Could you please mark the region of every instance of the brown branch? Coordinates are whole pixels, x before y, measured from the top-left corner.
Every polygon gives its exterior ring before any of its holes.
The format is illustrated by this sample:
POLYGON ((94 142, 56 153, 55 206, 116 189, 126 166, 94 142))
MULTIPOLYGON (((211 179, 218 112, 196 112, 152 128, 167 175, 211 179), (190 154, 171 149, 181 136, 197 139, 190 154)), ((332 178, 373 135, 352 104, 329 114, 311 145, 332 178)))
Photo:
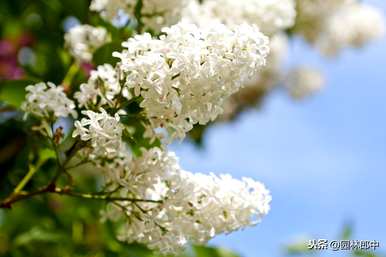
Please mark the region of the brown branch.
POLYGON ((10 106, 2 106, 4 107, 0 107, 0 113, 12 112, 16 111, 16 109, 10 106))
POLYGON ((9 209, 11 208, 13 204, 19 201, 21 201, 25 199, 30 198, 34 196, 43 194, 48 192, 54 190, 55 186, 51 186, 49 185, 45 187, 28 193, 23 192, 15 193, 11 194, 10 196, 0 203, 0 208, 9 209))
POLYGON ((33 191, 28 193, 22 192, 15 194, 13 194, 2 202, 0 204, 0 208, 6 209, 10 209, 14 203, 39 195, 46 194, 55 194, 59 195, 75 197, 84 199, 97 200, 112 202, 131 202, 135 203, 140 202, 157 203, 161 203, 161 201, 146 199, 129 198, 121 197, 112 197, 107 194, 95 193, 84 193, 72 191, 70 188, 59 188, 54 185, 55 184, 51 184, 35 191, 33 191))

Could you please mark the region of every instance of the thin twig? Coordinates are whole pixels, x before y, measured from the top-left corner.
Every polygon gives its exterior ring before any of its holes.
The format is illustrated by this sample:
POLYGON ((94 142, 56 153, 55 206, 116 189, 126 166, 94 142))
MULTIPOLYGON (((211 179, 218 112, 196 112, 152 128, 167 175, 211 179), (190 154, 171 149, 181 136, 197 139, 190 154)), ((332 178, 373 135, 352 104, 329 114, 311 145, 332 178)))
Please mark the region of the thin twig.
POLYGON ((0 107, 0 113, 12 112, 17 111, 15 108, 8 106, 2 106, 4 107, 0 107))
POLYGON ((85 193, 77 192, 73 191, 68 188, 58 188, 51 184, 47 186, 32 192, 26 193, 21 192, 16 194, 13 194, 2 202, 0 204, 0 208, 11 208, 13 204, 22 200, 47 193, 55 194, 59 195, 75 197, 85 199, 106 201, 109 202, 114 202, 118 201, 123 202, 131 202, 135 203, 140 202, 157 203, 161 203, 161 201, 146 199, 129 198, 121 197, 112 197, 108 195, 109 191, 107 194, 96 193, 85 193))
POLYGON ((64 189, 56 188, 54 192, 52 193, 56 193, 58 194, 71 196, 86 199, 100 200, 111 201, 120 201, 135 202, 133 203, 140 202, 157 203, 161 203, 161 201, 146 199, 129 198, 121 197, 113 197, 106 195, 98 193, 97 194, 93 193, 81 193, 68 190, 64 189))
POLYGON ((28 172, 19 183, 15 188, 13 192, 14 195, 20 193, 27 184, 31 179, 33 176, 47 160, 39 160, 36 166, 31 165, 29 166, 29 170, 28 172))
POLYGON ((65 89, 67 91, 71 89, 71 85, 73 80, 79 69, 80 68, 78 63, 76 62, 74 62, 70 67, 61 84, 65 89))

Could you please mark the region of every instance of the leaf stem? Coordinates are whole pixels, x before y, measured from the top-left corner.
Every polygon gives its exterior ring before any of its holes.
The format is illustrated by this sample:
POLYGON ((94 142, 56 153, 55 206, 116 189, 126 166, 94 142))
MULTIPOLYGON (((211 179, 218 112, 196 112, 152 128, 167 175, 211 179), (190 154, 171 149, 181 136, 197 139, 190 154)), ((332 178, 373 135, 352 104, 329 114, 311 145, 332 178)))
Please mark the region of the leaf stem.
POLYGON ((142 20, 142 16, 143 0, 137 0, 137 2, 134 8, 134 15, 136 19, 138 24, 137 28, 137 32, 139 33, 143 33, 142 32, 144 25, 142 20))
POLYGON ((33 176, 40 168, 46 161, 47 160, 39 160, 36 166, 30 165, 29 166, 29 170, 28 172, 19 183, 16 187, 13 192, 14 195, 20 193, 33 176))
POLYGON ((75 60, 72 65, 70 67, 61 84, 66 90, 67 91, 71 86, 73 80, 75 76, 79 69, 79 65, 75 60))

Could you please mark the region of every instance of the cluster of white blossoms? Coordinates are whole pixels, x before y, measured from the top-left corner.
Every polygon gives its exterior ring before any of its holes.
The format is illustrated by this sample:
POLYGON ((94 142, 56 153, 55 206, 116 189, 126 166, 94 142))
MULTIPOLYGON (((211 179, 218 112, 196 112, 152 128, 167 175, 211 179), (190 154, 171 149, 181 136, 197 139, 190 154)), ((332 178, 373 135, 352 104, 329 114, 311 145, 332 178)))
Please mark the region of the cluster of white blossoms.
POLYGON ((192 129, 194 123, 205 124, 213 120, 221 113, 224 100, 237 91, 265 64, 265 59, 269 52, 269 40, 255 26, 241 25, 231 29, 221 24, 216 23, 200 29, 194 25, 186 23, 180 23, 172 27, 163 29, 164 34, 158 39, 154 39, 148 34, 138 35, 123 43, 125 50, 113 55, 121 59, 118 65, 125 79, 124 86, 129 89, 135 97, 141 96, 143 100, 140 104, 154 128, 165 128, 170 132, 171 136, 183 138, 186 132, 192 129))
POLYGON ((132 162, 131 172, 121 177, 117 181, 123 187, 118 193, 120 197, 131 197, 135 196, 145 199, 152 199, 155 203, 141 202, 130 203, 123 201, 119 201, 112 205, 109 211, 103 215, 107 218, 115 220, 119 218, 125 220, 125 226, 121 230, 119 238, 124 241, 143 243, 152 249, 156 249, 164 253, 175 253, 183 249, 189 243, 203 244, 218 234, 227 233, 249 226, 257 224, 268 213, 271 199, 270 193, 261 183, 248 179, 237 180, 228 175, 217 176, 213 175, 195 174, 182 170, 174 153, 164 151, 158 148, 154 148, 144 152, 141 157, 132 162))
POLYGON ((288 39, 286 35, 282 33, 278 33, 271 37, 270 44, 270 52, 267 58, 266 65, 260 70, 258 74, 249 81, 245 83, 245 86, 226 100, 223 107, 224 111, 218 119, 222 121, 230 121, 247 108, 255 106, 264 95, 268 91, 281 82, 283 78, 282 66, 287 56, 288 50, 288 39))
MULTIPOLYGON (((91 0, 90 9, 99 13, 105 19, 114 23, 121 15, 130 19, 126 25, 134 29, 133 37, 122 43, 123 50, 111 54, 118 58, 116 65, 104 64, 92 71, 87 81, 78 87, 71 85, 71 95, 77 104, 67 96, 62 87, 49 83, 41 83, 27 87, 26 100, 22 107, 25 112, 52 123, 59 117, 81 117, 73 123, 74 129, 72 135, 80 149, 76 158, 87 161, 106 178, 105 185, 113 199, 102 217, 125 223, 119 234, 120 239, 129 242, 138 242, 165 253, 176 253, 190 243, 203 244, 218 234, 227 233, 258 223, 268 213, 271 199, 270 193, 261 183, 245 178, 237 180, 227 175, 192 173, 182 169, 175 154, 166 150, 168 141, 161 138, 160 131, 167 134, 170 139, 183 138, 196 124, 205 125, 218 118, 230 119, 248 106, 255 106, 269 90, 281 83, 295 99, 301 99, 311 94, 323 87, 324 79, 318 71, 305 67, 293 69, 285 76, 282 68, 288 49, 288 37, 301 34, 313 46, 328 54, 335 54, 344 47, 361 46, 384 33, 383 15, 375 9, 354 0, 175 0, 91 0)), ((105 28, 82 25, 73 28, 65 34, 66 46, 77 62, 90 62, 96 49, 110 41, 109 33, 105 28)))
POLYGON ((305 39, 312 43, 317 40, 326 20, 330 17, 332 13, 346 5, 355 2, 355 0, 297 0, 296 4, 297 8, 297 13, 296 24, 295 28, 297 33, 302 35, 305 39))
POLYGON ((213 174, 207 175, 185 171, 179 166, 177 157, 173 153, 157 147, 143 151, 141 156, 134 158, 122 140, 123 125, 119 123, 119 116, 112 117, 102 109, 99 113, 87 110, 82 113, 88 117, 75 122, 75 130, 73 136, 90 143, 91 151, 89 158, 97 162, 97 166, 103 170, 106 178, 106 183, 113 192, 115 197, 123 199, 145 199, 145 201, 135 201, 117 200, 113 202, 107 210, 102 212, 102 218, 125 223, 120 229, 118 239, 131 243, 135 242, 144 244, 150 248, 166 254, 171 253, 177 253, 185 248, 189 243, 204 244, 218 234, 227 233, 257 224, 269 212, 271 197, 269 192, 261 183, 245 178, 237 180, 228 175, 217 176, 213 174))
POLYGON ((298 0, 298 12, 297 23, 295 27, 295 32, 301 34, 305 39, 311 43, 324 54, 328 56, 333 56, 337 54, 345 48, 354 47, 362 47, 367 43, 383 36, 385 30, 384 25, 385 19, 383 14, 376 8, 359 2, 355 0, 298 0))
POLYGON ((294 0, 245 0, 241 1, 227 0, 206 0, 201 4, 194 0, 190 4, 184 12, 184 19, 202 26, 206 26, 207 23, 214 20, 229 25, 237 25, 245 23, 257 25, 262 32, 270 35, 290 27, 294 25, 296 14, 294 0))
POLYGON ((65 35, 65 43, 70 52, 73 57, 79 61, 90 62, 92 59, 93 54, 97 49, 110 41, 110 36, 106 29, 102 27, 95 27, 88 25, 77 25, 69 30, 65 35))
MULTIPOLYGON (((85 116, 74 123, 74 131, 72 136, 86 143, 87 158, 103 170, 107 185, 114 189, 114 196, 120 199, 145 199, 137 201, 116 200, 110 204, 110 209, 104 212, 104 218, 124 221, 124 226, 120 229, 119 238, 124 241, 142 243, 163 253, 176 253, 182 250, 190 243, 203 244, 218 234, 227 233, 257 224, 269 212, 271 197, 269 192, 261 183, 245 178, 237 180, 228 175, 217 176, 213 174, 207 175, 185 171, 179 166, 177 158, 173 153, 157 147, 142 151, 142 155, 134 158, 122 137, 125 127, 120 121, 119 111, 113 117, 103 109, 98 112, 87 110, 81 112, 85 116)), ((43 83, 27 87, 28 94, 24 105, 26 111, 40 116, 44 119, 51 112, 60 117, 64 117, 71 113, 75 107, 73 102, 67 98, 62 88, 49 83, 49 88, 43 83), (41 111, 48 112, 40 114, 41 111)))
POLYGON ((122 93, 126 98, 130 98, 127 91, 121 92, 121 87, 119 81, 118 73, 112 65, 108 64, 104 64, 97 67, 97 69, 92 71, 89 78, 87 82, 82 84, 79 91, 75 93, 74 97, 78 102, 80 107, 93 108, 99 108, 105 105, 114 106, 115 102, 115 98, 118 94, 122 93))
POLYGON ((71 116, 75 118, 77 117, 77 112, 73 109, 75 109, 75 103, 67 97, 62 86, 57 86, 50 82, 46 83, 42 82, 37 84, 27 86, 26 89, 27 93, 25 102, 22 104, 22 108, 25 112, 41 118, 55 119, 59 117, 66 117, 71 116))
POLYGON ((318 91, 321 90, 324 85, 325 81, 323 76, 320 71, 312 68, 304 67, 299 67, 292 70, 288 73, 285 85, 288 89, 291 96, 296 99, 302 99, 308 96, 313 94, 318 91))
POLYGON ((142 23, 145 27, 158 32, 163 27, 176 24, 180 20, 183 10, 190 0, 144 0, 140 1, 136 0, 92 0, 90 7, 91 11, 96 11, 100 13, 102 17, 110 21, 112 21, 117 18, 122 14, 126 15, 131 19, 137 18, 136 15, 136 11, 140 10, 141 20, 137 23, 142 23))
POLYGON ((114 19, 118 18, 119 14, 119 12, 123 12, 124 13, 129 10, 130 10, 130 6, 132 9, 136 1, 130 0, 92 0, 90 6, 90 10, 93 11, 97 12, 101 15, 100 16, 109 21, 113 21, 114 19))
POLYGON ((90 142, 90 146, 92 147, 92 151, 90 154, 90 159, 95 159, 99 158, 102 159, 106 158, 110 159, 116 157, 122 148, 122 134, 124 127, 120 122, 120 117, 117 112, 114 117, 110 116, 104 109, 101 109, 100 112, 95 112, 87 110, 81 113, 86 116, 79 121, 75 121, 74 125, 75 129, 73 133, 73 137, 79 136, 80 140, 90 142))
POLYGON ((362 47, 368 42, 380 38, 385 33, 384 16, 378 9, 368 5, 355 3, 357 4, 351 4, 335 12, 326 22, 321 33, 318 45, 322 52, 328 55, 336 55, 341 49, 351 47, 362 47))

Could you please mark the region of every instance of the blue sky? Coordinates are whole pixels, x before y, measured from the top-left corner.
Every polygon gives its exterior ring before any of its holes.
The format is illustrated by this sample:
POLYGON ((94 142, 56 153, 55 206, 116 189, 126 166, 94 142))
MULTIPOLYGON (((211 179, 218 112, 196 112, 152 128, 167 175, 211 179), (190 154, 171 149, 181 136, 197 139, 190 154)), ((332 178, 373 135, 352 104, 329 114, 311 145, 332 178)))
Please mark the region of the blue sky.
MULTIPOLYGON (((256 227, 212 240, 213 245, 224 246, 242 253, 243 257, 270 257, 281 256, 280 247, 300 237, 309 235, 314 238, 336 239, 344 222, 352 220, 355 224, 355 239, 376 240, 381 241, 381 250, 386 251, 386 207, 384 203, 386 193, 386 38, 373 44, 362 50, 345 51, 338 59, 325 60, 298 40, 291 44, 291 52, 289 60, 290 64, 310 64, 323 70, 328 81, 327 87, 319 94, 304 101, 295 103, 282 92, 276 92, 269 97, 260 112, 253 110, 244 114, 236 123, 214 126, 206 136, 206 148, 200 151, 190 144, 184 143, 173 146, 186 170, 201 172, 229 173, 236 177, 248 176, 261 181, 269 187, 273 196, 272 209, 268 216, 256 227)), ((386 0, 374 0, 369 2, 386 10, 386 0)))

